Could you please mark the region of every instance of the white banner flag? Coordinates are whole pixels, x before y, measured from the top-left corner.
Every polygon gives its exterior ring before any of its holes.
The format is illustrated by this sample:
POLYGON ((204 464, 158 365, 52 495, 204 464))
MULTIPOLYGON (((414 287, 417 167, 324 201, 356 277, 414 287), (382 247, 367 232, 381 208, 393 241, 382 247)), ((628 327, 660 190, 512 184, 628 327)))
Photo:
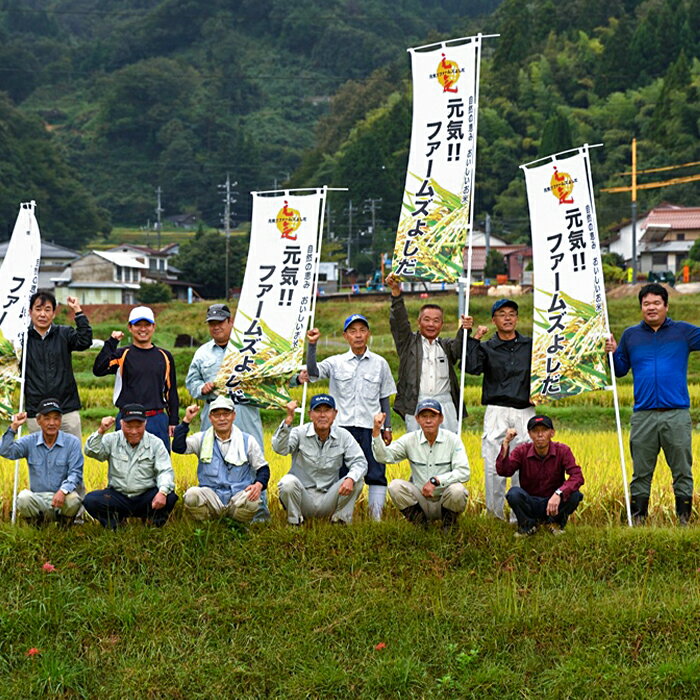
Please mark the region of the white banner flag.
POLYGON ((228 393, 239 403, 246 403, 268 408, 283 408, 290 399, 287 387, 290 378, 300 370, 303 360, 304 339, 315 289, 320 213, 325 203, 325 190, 320 189, 307 194, 290 194, 267 196, 262 193, 253 193, 253 210, 250 245, 242 291, 235 317, 231 338, 232 349, 227 351, 215 383, 219 393, 228 393))
POLYGON ((531 372, 531 399, 535 403, 572 396, 588 390, 604 389, 610 384, 609 369, 604 344, 607 322, 604 283, 592 185, 588 145, 544 160, 534 167, 524 166, 531 223, 534 272, 533 349, 531 372))
POLYGON ((7 418, 18 409, 12 405, 12 395, 20 380, 20 369, 19 362, 25 337, 29 324, 29 301, 32 294, 37 290, 41 245, 40 232, 35 216, 35 201, 20 204, 20 209, 5 257, 0 268, 0 417, 7 418))
POLYGON ((463 252, 471 225, 471 203, 475 168, 479 64, 481 36, 440 43, 426 49, 410 49, 413 80, 413 110, 411 144, 401 213, 398 228, 393 264, 393 273, 402 279, 454 282, 463 274, 463 252))

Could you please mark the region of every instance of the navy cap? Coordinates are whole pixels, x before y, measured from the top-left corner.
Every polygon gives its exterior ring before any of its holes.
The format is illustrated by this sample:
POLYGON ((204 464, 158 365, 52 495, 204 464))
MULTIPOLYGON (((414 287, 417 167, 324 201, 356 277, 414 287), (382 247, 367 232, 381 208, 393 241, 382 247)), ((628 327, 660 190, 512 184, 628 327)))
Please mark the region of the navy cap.
POLYGON ((36 411, 36 415, 45 415, 51 412, 58 412, 63 415, 63 411, 60 404, 60 403, 57 399, 53 398, 46 398, 41 401, 36 411))
POLYGON ((500 309, 507 306, 513 308, 517 313, 519 308, 517 303, 510 299, 505 298, 497 300, 492 306, 492 316, 500 309))
POLYGON ((320 405, 327 405, 334 409, 336 408, 336 404, 334 398, 328 394, 317 394, 311 398, 310 405, 310 409, 313 410, 320 405))
POLYGON ((354 314, 348 317, 347 317, 344 323, 344 333, 352 323, 358 321, 364 323, 369 330, 369 324, 367 319, 362 315, 358 314, 354 314))
POLYGON ((552 421, 548 416, 541 415, 537 415, 529 419, 527 426, 528 432, 538 426, 543 426, 549 429, 554 429, 552 421))
POLYGON ((121 421, 124 422, 136 420, 145 422, 147 420, 145 408, 140 404, 126 404, 121 410, 121 421))
POLYGON ((415 415, 417 415, 424 410, 429 410, 441 414, 443 413, 441 403, 435 399, 424 399, 418 403, 415 411, 415 415))

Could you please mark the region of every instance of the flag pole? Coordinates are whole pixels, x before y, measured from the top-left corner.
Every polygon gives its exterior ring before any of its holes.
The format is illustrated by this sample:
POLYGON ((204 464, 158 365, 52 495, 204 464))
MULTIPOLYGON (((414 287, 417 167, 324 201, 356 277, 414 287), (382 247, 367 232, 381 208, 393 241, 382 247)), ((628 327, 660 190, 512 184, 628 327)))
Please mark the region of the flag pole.
MULTIPOLYGON (((28 328, 25 328, 22 338, 22 353, 21 366, 20 389, 19 414, 23 412, 25 399, 24 394, 26 365, 28 328)), ((18 458, 15 462, 13 492, 11 522, 14 524, 16 520, 16 516, 19 474, 19 462, 18 458)), ((17 438, 20 438, 22 433, 22 425, 20 425, 17 434, 17 438)))
MULTIPOLYGON (((467 275, 464 287, 464 315, 469 316, 469 309, 472 263, 473 222, 474 212, 474 178, 472 178, 469 194, 469 219, 467 265, 467 275)), ((458 411, 458 434, 461 438, 464 413, 464 400, 466 371, 465 370, 468 334, 465 329, 463 333, 460 371, 460 389, 458 411)), ((480 32, 476 37, 478 47, 475 62, 475 84, 474 101, 477 111, 475 116, 473 136, 474 142, 474 160, 470 173, 476 173, 476 151, 478 116, 480 73, 481 40, 483 36, 480 32)), ((461 317, 457 320, 461 327, 461 317)))

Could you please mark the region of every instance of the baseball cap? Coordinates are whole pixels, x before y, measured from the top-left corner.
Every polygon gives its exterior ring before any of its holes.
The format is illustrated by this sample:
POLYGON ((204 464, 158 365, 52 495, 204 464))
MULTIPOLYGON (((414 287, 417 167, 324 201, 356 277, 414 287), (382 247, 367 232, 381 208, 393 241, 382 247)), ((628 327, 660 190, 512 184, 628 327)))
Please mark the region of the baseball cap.
POLYGON ((61 407, 60 403, 57 399, 53 398, 46 398, 41 401, 36 411, 37 415, 45 415, 51 412, 55 411, 63 414, 63 411, 61 407))
POLYGON ((235 405, 231 398, 227 396, 223 395, 217 397, 210 405, 209 409, 211 413, 211 411, 219 409, 224 409, 230 411, 235 411, 235 405))
POLYGON ((353 314, 346 318, 344 322, 343 331, 344 329, 344 333, 352 323, 358 321, 364 323, 369 330, 369 324, 367 320, 363 315, 357 314, 353 314))
POLYGON ((132 421, 136 420, 145 422, 147 420, 145 408, 140 404, 126 404, 121 410, 121 421, 124 422, 132 421))
POLYGON ((334 398, 328 394, 317 394, 311 398, 310 405, 310 409, 313 410, 320 405, 327 405, 334 409, 336 408, 336 404, 334 398))
POLYGON ((527 430, 529 431, 538 426, 543 426, 549 429, 554 429, 552 421, 548 416, 541 415, 537 415, 529 419, 527 426, 527 430))
POLYGON ((155 324, 154 312, 149 307, 143 306, 139 306, 132 309, 129 315, 128 323, 132 324, 143 320, 155 324))
POLYGON ((415 411, 415 415, 417 415, 424 410, 429 410, 441 414, 443 413, 441 403, 435 399, 424 399, 418 403, 415 411))
POLYGON ((207 315, 206 322, 213 321, 221 321, 229 319, 232 316, 229 308, 226 304, 218 303, 209 306, 207 310, 207 315))
POLYGON ((497 300, 492 306, 492 316, 499 310, 504 307, 508 306, 513 308, 517 313, 519 308, 517 303, 510 299, 505 298, 497 300))

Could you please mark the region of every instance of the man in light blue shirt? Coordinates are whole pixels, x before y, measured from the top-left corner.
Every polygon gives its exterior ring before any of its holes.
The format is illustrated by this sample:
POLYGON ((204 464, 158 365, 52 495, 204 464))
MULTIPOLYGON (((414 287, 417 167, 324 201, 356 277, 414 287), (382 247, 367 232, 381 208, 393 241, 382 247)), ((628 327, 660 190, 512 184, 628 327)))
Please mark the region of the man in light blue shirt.
POLYGON ((280 455, 292 454, 292 465, 290 471, 278 482, 279 498, 287 513, 287 519, 290 525, 301 525, 306 517, 328 517, 332 522, 345 524, 351 522, 355 503, 363 488, 363 478, 367 470, 367 462, 359 446, 347 430, 333 425, 337 413, 334 398, 326 394, 320 394, 312 397, 310 404, 310 423, 291 428, 298 402, 292 401, 287 404, 287 416, 278 428, 272 439, 272 448, 280 455), (346 476, 340 476, 340 471, 344 466, 347 470, 346 476))
POLYGON ((346 353, 333 355, 317 363, 316 352, 320 332, 316 327, 308 332, 307 366, 310 382, 324 377, 329 379, 329 392, 336 401, 338 413, 336 422, 355 437, 367 460, 368 470, 365 479, 368 486, 368 504, 371 517, 375 520, 381 520, 387 489, 386 466, 375 459, 372 452, 372 432, 374 415, 380 411, 386 416, 381 433, 385 444, 390 444, 392 439, 390 416, 390 396, 396 393, 396 386, 388 364, 384 358, 368 349, 370 330, 368 320, 360 314, 354 314, 345 319, 343 335, 350 348, 346 353))
POLYGON ((85 496, 83 504, 88 513, 105 527, 116 529, 126 517, 137 517, 159 527, 165 524, 177 500, 175 492, 174 473, 169 454, 161 438, 146 431, 146 410, 141 404, 127 404, 121 408, 121 430, 105 434, 116 423, 113 416, 103 418, 97 431, 90 435, 85 445, 85 455, 100 461, 108 461, 108 488, 90 492, 85 496))
POLYGON ((42 399, 37 408, 36 417, 39 431, 15 440, 17 430, 28 420, 25 412, 14 415, 11 424, 3 436, 0 446, 0 455, 8 459, 26 458, 28 463, 30 488, 22 490, 17 496, 17 511, 21 517, 31 519, 38 524, 45 520, 55 520, 64 525, 70 525, 81 506, 81 498, 77 491, 82 484, 84 462, 80 442, 75 436, 61 431, 62 411, 60 402, 53 398, 42 399))

